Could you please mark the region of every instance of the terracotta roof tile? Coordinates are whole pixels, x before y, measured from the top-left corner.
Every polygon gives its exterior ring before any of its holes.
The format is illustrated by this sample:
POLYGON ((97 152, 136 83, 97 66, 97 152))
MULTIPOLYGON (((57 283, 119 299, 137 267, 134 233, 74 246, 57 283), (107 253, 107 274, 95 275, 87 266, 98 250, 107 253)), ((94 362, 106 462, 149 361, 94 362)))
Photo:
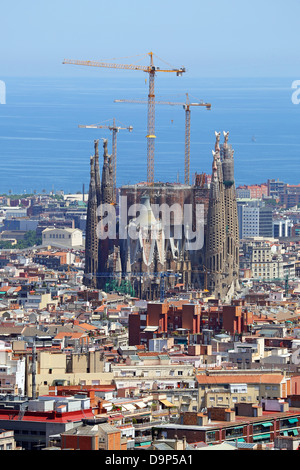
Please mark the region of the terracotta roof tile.
POLYGON ((196 379, 199 384, 214 384, 245 383, 251 384, 261 383, 265 383, 270 384, 268 383, 280 384, 284 380, 284 376, 279 374, 268 374, 238 375, 240 374, 234 375, 213 375, 209 376, 202 374, 204 375, 196 375, 196 379))

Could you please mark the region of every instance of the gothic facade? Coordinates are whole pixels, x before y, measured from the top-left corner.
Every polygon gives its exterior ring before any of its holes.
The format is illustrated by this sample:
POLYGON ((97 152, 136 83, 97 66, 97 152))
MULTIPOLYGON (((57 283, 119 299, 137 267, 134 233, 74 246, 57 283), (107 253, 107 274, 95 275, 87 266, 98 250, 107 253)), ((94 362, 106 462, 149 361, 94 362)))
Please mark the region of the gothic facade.
POLYGON ((99 210, 104 204, 116 207, 113 202, 113 187, 111 159, 107 152, 107 141, 104 140, 102 179, 99 169, 98 141, 95 141, 95 154, 91 159, 90 187, 87 214, 86 239, 86 254, 84 280, 86 286, 101 289, 119 288, 124 281, 131 287, 136 296, 149 300, 160 299, 163 284, 165 289, 174 289, 180 286, 185 288, 206 290, 215 297, 223 300, 231 297, 238 287, 239 269, 239 238, 237 210, 234 176, 234 163, 232 147, 228 143, 229 133, 224 133, 224 144, 220 144, 220 133, 215 132, 216 140, 213 158, 211 180, 205 183, 203 178, 196 178, 193 185, 155 183, 150 186, 143 183, 120 188, 116 232, 113 237, 99 238, 99 226, 103 231, 107 229, 103 221, 103 211, 99 210), (199 215, 196 209, 200 204, 203 208, 203 226, 198 224, 199 215), (203 243, 199 246, 190 243, 203 231, 203 243), (167 233, 162 207, 169 209, 167 233), (142 210, 132 213, 128 209, 138 204, 142 210), (189 207, 191 216, 186 222, 184 212, 189 207), (124 210, 125 203, 125 217, 120 215, 124 210))

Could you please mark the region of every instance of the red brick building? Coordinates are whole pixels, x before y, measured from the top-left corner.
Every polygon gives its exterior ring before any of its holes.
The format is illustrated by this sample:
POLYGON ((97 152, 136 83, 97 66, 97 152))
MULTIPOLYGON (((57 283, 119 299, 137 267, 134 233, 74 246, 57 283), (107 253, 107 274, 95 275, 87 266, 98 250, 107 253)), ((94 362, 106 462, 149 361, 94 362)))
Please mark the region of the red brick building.
POLYGON ((161 337, 171 333, 179 329, 184 329, 190 334, 200 334, 204 328, 212 329, 217 332, 224 330, 231 334, 242 334, 247 332, 253 320, 253 315, 243 305, 226 305, 214 304, 207 306, 199 304, 192 304, 185 301, 176 302, 172 301, 162 303, 148 302, 147 309, 139 312, 135 312, 129 315, 129 345, 132 346, 142 344, 148 344, 149 339, 161 337))
POLYGON ((127 450, 127 439, 121 438, 121 430, 107 423, 101 423, 103 424, 89 425, 85 425, 72 429, 61 434, 61 448, 71 450, 127 450))

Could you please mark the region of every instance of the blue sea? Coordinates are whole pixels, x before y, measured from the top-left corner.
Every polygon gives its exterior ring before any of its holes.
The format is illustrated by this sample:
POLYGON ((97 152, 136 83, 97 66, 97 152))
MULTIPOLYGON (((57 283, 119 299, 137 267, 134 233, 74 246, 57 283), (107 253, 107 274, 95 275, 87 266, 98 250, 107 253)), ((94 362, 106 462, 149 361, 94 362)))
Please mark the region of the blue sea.
MULTIPOLYGON (((51 78, 1 78, 6 84, 6 104, 0 104, 0 194, 11 192, 20 194, 64 190, 66 194, 89 189, 89 160, 94 151, 94 139, 108 138, 108 151, 111 152, 111 132, 107 129, 81 129, 78 125, 111 125, 114 117, 118 126, 124 127, 133 126, 133 132, 121 129, 117 135, 117 186, 146 180, 147 142, 147 106, 148 84, 143 74, 121 74, 106 77, 105 70, 99 70, 91 77, 80 76, 51 78), (115 99, 140 100, 142 103, 114 103, 115 99)), ((292 81, 300 77, 288 78, 231 79, 209 78, 172 77, 157 74, 155 83, 156 101, 185 102, 186 92, 192 102, 210 102, 212 107, 209 111, 202 107, 191 107, 191 180, 194 173, 211 172, 212 155, 215 139, 214 131, 229 131, 229 142, 234 148, 236 185, 266 182, 268 178, 275 178, 291 184, 300 184, 300 105, 292 104, 292 81)), ((156 105, 155 134, 155 180, 167 182, 184 181, 185 121, 185 112, 181 105, 156 105)))

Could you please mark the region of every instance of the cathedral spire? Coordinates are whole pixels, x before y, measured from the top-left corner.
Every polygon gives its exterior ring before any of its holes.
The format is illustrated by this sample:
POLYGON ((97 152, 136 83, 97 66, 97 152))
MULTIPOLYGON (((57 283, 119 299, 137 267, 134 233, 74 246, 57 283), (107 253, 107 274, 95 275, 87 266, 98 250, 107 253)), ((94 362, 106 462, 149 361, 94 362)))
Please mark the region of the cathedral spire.
POLYGON ((99 158, 99 149, 98 151, 99 140, 94 140, 94 144, 95 152, 94 158, 95 166, 94 165, 95 171, 95 183, 96 189, 97 205, 98 207, 101 203, 101 186, 100 177, 99 158))
POLYGON ((102 176, 101 191, 101 202, 105 204, 111 204, 113 201, 113 193, 112 172, 111 157, 108 153, 107 146, 107 139, 103 139, 103 146, 104 150, 103 157, 104 161, 103 162, 102 176))
POLYGON ((95 167, 94 156, 90 156, 90 177, 89 194, 87 212, 86 229, 85 252, 84 284, 91 287, 96 287, 97 283, 98 259, 98 249, 97 226, 97 200, 95 178, 95 167))
POLYGON ((220 150, 220 144, 219 146, 220 140, 220 134, 222 133, 215 131, 216 140, 215 145, 215 152, 219 152, 220 150))
POLYGON ((228 130, 227 132, 223 131, 224 141, 223 147, 226 148, 227 148, 228 144, 229 132, 228 130))

